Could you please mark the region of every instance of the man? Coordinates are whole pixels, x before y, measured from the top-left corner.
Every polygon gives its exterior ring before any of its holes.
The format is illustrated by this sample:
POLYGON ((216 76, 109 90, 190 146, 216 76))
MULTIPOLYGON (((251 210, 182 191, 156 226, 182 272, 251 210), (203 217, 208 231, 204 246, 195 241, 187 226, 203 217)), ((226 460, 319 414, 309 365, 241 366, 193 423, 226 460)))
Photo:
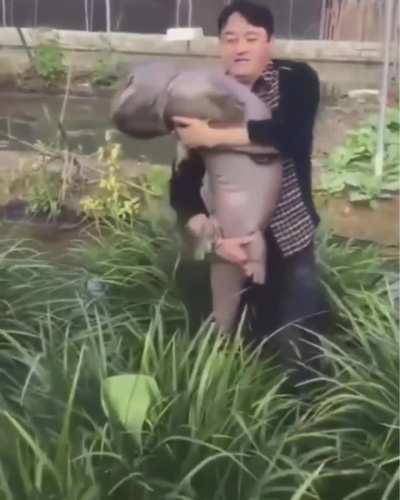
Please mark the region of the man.
MULTIPOLYGON (((192 216, 207 212, 199 194, 205 167, 196 151, 198 147, 214 147, 218 145, 246 145, 251 143, 273 145, 280 151, 284 159, 283 185, 280 199, 265 237, 269 250, 266 286, 249 286, 245 294, 255 334, 260 339, 268 338, 267 344, 277 349, 284 364, 290 369, 294 383, 305 381, 318 366, 316 359, 319 353, 317 337, 309 331, 321 333, 327 314, 327 306, 319 280, 314 255, 314 233, 319 220, 312 200, 311 163, 313 128, 319 100, 319 81, 316 72, 304 63, 271 59, 274 28, 273 16, 268 8, 245 1, 237 1, 223 9, 218 20, 222 64, 227 73, 247 85, 272 108, 272 120, 250 121, 239 128, 214 129, 202 120, 175 117, 176 130, 182 142, 191 149, 190 158, 175 166, 170 187, 171 204, 177 212, 179 222, 185 226, 192 216)), ((221 239, 215 249, 218 256, 245 267, 246 254, 243 250, 244 241, 236 239, 221 239)))

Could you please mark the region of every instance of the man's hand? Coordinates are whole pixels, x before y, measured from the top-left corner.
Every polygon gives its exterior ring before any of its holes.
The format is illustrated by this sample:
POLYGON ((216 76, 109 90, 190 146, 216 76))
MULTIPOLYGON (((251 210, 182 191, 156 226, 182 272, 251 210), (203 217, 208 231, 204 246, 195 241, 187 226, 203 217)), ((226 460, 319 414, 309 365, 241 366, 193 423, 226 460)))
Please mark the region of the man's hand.
POLYGON ((206 215, 201 213, 191 217, 187 222, 186 227, 189 232, 193 237, 198 238, 206 238, 211 241, 215 240, 218 236, 218 229, 216 223, 206 215))
POLYGON ((182 143, 189 148, 205 147, 210 148, 223 147, 235 149, 250 146, 250 141, 246 126, 231 128, 216 128, 210 127, 207 121, 192 118, 180 117, 172 117, 176 127, 175 130, 182 143))
POLYGON ((214 222, 204 214, 197 214, 189 219, 186 225, 186 229, 196 238, 206 237, 212 240, 216 238, 216 243, 214 247, 214 253, 222 259, 232 263, 241 267, 244 273, 249 277, 248 261, 248 257, 244 247, 252 241, 253 236, 230 238, 222 238, 218 237, 218 228, 214 222))
POLYGON ((175 129, 181 142, 189 148, 205 147, 210 148, 215 145, 215 130, 210 127, 206 121, 194 118, 178 117, 173 117, 173 121, 176 127, 175 129))
POLYGON ((248 274, 247 265, 248 261, 248 257, 244 247, 252 241, 253 237, 248 235, 247 237, 229 238, 223 238, 219 239, 215 247, 215 253, 221 258, 228 261, 241 267, 247 276, 248 274))

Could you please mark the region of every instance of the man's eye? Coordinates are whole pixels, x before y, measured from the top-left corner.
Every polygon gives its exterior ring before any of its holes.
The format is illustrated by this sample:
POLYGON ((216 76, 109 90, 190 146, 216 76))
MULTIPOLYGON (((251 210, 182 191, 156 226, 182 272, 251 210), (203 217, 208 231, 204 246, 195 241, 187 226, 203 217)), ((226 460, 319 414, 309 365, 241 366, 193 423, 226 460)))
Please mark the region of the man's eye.
POLYGON ((248 37, 246 40, 246 41, 251 43, 254 42, 258 41, 258 38, 254 37, 248 37))

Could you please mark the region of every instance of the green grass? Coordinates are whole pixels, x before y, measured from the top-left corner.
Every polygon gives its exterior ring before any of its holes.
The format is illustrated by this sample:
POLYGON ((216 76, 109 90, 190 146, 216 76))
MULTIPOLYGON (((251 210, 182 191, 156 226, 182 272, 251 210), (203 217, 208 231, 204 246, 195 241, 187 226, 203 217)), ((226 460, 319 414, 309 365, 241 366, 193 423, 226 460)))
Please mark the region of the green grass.
MULTIPOLYGON (((227 345, 208 322, 193 332, 175 282, 176 262, 176 243, 169 237, 140 224, 133 227, 108 228, 91 243, 76 247, 68 266, 50 264, 44 256, 32 250, 29 242, 0 241, 0 500, 98 500, 102 499, 145 500, 352 500, 392 500, 398 497, 398 328, 384 264, 373 248, 361 249, 324 238, 320 249, 324 282, 334 302, 337 319, 336 333, 322 342, 326 368, 309 387, 307 400, 285 393, 285 374, 267 358, 243 345, 239 336, 227 345), (160 392, 147 410, 139 440, 111 411, 106 413, 101 391, 107 379, 118 374, 149 375, 160 392)), ((138 398, 130 410, 143 404, 138 398)))

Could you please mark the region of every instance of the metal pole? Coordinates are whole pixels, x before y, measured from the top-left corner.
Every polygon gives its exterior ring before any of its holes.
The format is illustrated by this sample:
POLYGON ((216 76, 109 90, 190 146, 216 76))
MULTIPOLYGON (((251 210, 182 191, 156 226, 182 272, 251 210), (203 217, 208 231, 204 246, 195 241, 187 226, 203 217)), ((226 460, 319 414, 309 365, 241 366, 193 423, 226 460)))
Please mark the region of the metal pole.
POLYGON ((377 135, 378 137, 377 148, 375 160, 375 176, 378 177, 382 176, 383 172, 384 150, 384 134, 386 122, 386 111, 388 90, 389 78, 390 45, 391 43, 391 34, 393 22, 392 16, 393 12, 393 0, 386 0, 385 5, 385 23, 384 27, 385 33, 385 37, 383 49, 384 51, 384 63, 383 68, 380 101, 380 106, 378 128, 377 135))
POLYGON ((188 0, 188 27, 190 27, 192 26, 193 8, 193 4, 192 0, 188 0))
POLYGON ((105 0, 106 14, 106 31, 109 32, 111 31, 111 9, 110 0, 105 0))
POLYGON ((3 25, 4 27, 7 26, 7 22, 6 17, 7 19, 6 12, 6 4, 5 0, 2 0, 2 11, 3 25))
POLYGON ((89 31, 89 3, 88 5, 89 0, 84 0, 84 4, 85 22, 85 27, 86 31, 89 31))
POLYGON ((180 27, 180 14, 181 4, 181 0, 176 0, 176 13, 175 11, 176 16, 175 23, 176 27, 180 27))
POLYGON ((322 0, 321 12, 320 17, 319 40, 320 39, 321 40, 325 38, 325 30, 326 14, 327 8, 326 1, 328 0, 322 0))
POLYGON ((293 15, 293 8, 294 10, 293 0, 290 0, 289 11, 289 39, 292 39, 292 33, 293 15))

